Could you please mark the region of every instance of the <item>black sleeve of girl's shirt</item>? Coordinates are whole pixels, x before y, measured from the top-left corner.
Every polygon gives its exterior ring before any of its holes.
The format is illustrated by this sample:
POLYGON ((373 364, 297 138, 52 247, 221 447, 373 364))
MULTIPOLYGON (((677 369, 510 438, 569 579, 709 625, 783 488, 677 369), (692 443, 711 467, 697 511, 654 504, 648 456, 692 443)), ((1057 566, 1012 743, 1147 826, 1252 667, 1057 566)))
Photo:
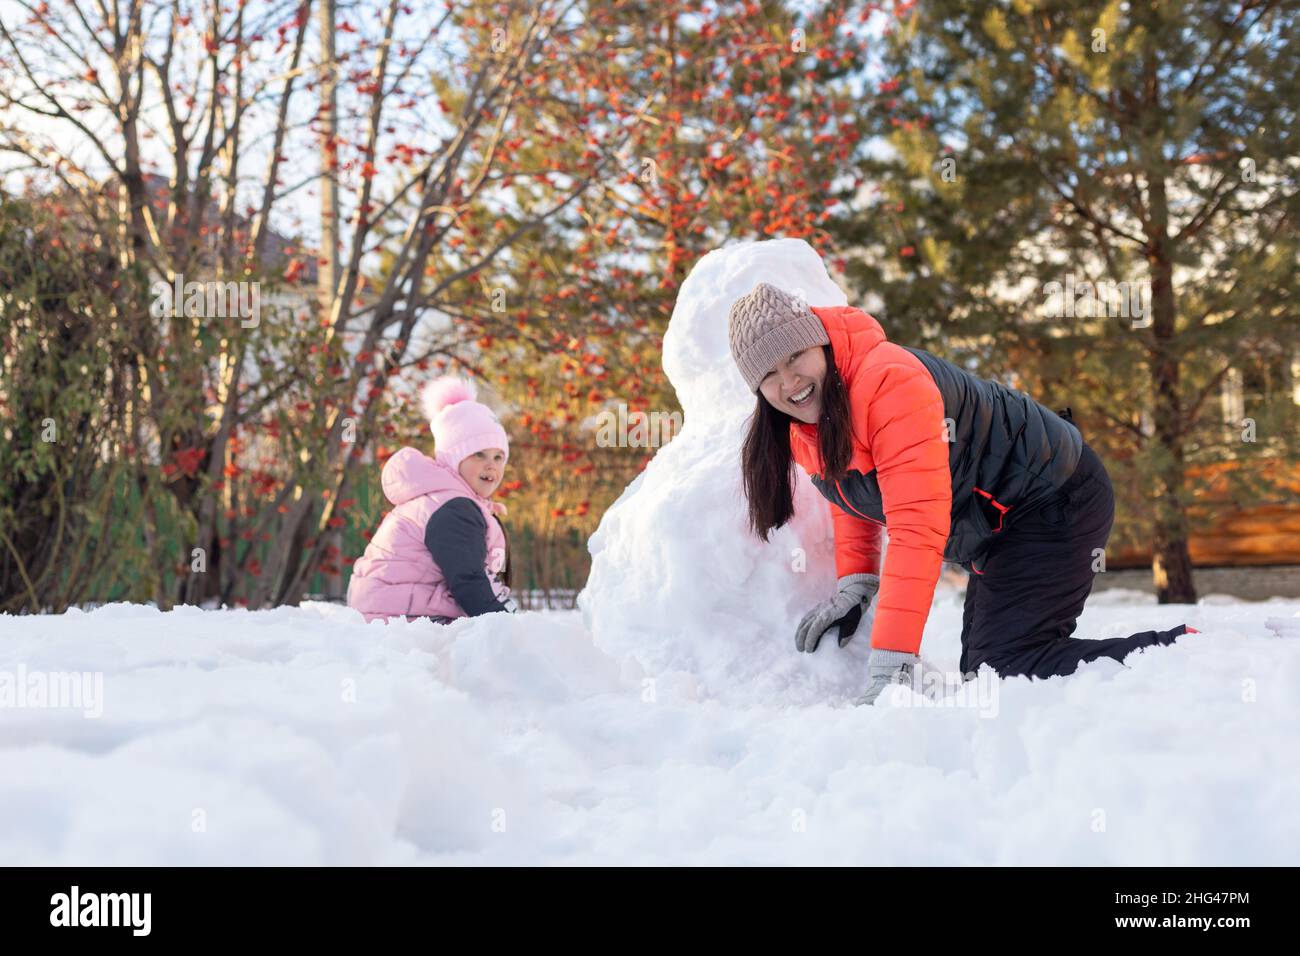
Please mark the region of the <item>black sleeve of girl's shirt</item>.
POLYGON ((486 571, 486 521, 481 510, 468 498, 461 497, 450 500, 433 512, 426 526, 424 538, 426 546, 440 569, 454 599, 470 617, 507 609, 496 597, 486 571))

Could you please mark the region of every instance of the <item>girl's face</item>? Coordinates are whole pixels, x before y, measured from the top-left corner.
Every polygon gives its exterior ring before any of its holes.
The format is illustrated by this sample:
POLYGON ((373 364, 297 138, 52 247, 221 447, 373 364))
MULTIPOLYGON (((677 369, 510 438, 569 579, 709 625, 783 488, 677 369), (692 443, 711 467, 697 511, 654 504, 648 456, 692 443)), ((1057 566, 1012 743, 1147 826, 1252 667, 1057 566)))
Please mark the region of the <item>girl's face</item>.
POLYGON ((804 423, 815 424, 819 419, 822 401, 822 389, 827 369, 825 355, 822 346, 813 346, 788 355, 760 381, 760 392, 774 408, 804 423))
POLYGON ((464 458, 458 468, 459 474, 480 497, 490 497, 500 485, 504 472, 506 457, 503 449, 489 448, 474 453, 464 458))

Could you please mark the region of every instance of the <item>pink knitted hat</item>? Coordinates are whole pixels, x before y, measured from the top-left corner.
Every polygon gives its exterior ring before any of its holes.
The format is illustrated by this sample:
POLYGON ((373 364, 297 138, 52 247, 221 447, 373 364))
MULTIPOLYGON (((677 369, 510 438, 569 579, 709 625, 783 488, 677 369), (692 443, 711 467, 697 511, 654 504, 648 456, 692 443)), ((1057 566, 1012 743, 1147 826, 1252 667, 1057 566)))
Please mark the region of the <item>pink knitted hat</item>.
POLYGON ((476 390, 471 382, 447 374, 429 383, 421 391, 422 405, 435 440, 435 459, 456 469, 467 456, 488 448, 500 448, 509 457, 508 437, 496 414, 485 405, 476 401, 476 390))

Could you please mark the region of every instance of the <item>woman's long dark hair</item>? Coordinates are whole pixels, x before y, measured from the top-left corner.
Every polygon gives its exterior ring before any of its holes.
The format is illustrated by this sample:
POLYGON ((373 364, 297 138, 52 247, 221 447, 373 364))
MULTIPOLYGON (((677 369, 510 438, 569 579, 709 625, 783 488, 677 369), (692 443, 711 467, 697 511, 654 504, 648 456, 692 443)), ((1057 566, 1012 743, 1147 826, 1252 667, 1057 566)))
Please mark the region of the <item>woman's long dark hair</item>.
MULTIPOLYGON (((790 444, 791 417, 773 407, 760 393, 742 449, 742 472, 751 529, 765 542, 773 529, 782 527, 793 515, 793 472, 795 467, 790 444)), ((830 344, 823 347, 827 369, 822 387, 821 412, 817 425, 823 476, 830 480, 839 480, 846 472, 851 456, 850 412, 846 387, 836 365, 830 344)))

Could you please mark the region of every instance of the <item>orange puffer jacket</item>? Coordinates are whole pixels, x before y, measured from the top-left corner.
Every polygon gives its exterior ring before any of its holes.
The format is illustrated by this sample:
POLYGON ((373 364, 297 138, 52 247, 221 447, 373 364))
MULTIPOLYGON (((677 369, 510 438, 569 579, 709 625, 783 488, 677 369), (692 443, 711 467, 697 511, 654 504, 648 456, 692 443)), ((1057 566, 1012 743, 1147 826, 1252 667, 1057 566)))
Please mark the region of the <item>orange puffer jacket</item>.
POLYGON ((901 347, 887 341, 879 322, 859 309, 848 307, 813 308, 827 329, 836 364, 847 387, 853 436, 849 469, 877 482, 883 513, 854 515, 839 486, 828 488, 820 481, 822 468, 817 443, 817 426, 792 421, 791 447, 794 458, 830 500, 840 496, 840 507, 832 507, 837 576, 869 571, 881 575, 872 633, 872 647, 917 653, 940 571, 950 526, 951 487, 948 446, 944 439, 944 403, 935 382, 918 359, 901 347), (891 539, 884 573, 880 572, 881 532, 887 519, 891 539))
POLYGON ((860 309, 844 306, 812 308, 827 330, 836 365, 847 387, 852 435, 850 464, 843 480, 830 482, 822 475, 817 426, 791 421, 792 456, 832 505, 837 576, 865 572, 881 575, 871 641, 872 647, 914 653, 918 650, 944 558, 977 573, 993 541, 1011 527, 1017 516, 1046 501, 1074 473, 1083 445, 1078 429, 1022 393, 976 376, 934 355, 888 342, 878 321, 860 309), (881 532, 888 524, 889 546, 881 569, 881 532))

